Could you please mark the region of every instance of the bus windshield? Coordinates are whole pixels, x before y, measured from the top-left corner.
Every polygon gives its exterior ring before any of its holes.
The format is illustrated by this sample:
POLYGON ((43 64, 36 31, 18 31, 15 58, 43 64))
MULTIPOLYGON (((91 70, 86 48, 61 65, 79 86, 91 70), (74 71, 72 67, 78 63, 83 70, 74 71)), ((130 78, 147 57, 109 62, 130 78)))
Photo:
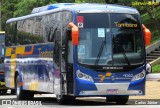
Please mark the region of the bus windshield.
POLYGON ((144 63, 144 49, 143 36, 141 30, 141 26, 139 20, 138 15, 125 14, 119 13, 110 13, 112 14, 104 13, 91 13, 93 14, 85 13, 79 13, 77 17, 77 24, 80 29, 79 43, 78 48, 78 62, 81 64, 93 65, 114 66, 121 66, 136 65, 144 63))

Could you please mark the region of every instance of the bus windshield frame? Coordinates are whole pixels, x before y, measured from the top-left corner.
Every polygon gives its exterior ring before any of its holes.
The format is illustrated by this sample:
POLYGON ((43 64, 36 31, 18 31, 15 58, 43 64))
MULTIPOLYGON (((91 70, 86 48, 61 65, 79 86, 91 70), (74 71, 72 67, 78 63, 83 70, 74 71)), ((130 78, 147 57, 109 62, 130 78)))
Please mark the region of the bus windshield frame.
POLYGON ((142 31, 140 22, 139 15, 134 14, 116 13, 81 13, 77 14, 77 26, 78 26, 80 30, 79 37, 79 43, 77 51, 77 57, 78 63, 82 65, 95 66, 134 66, 143 65, 145 61, 145 50, 144 39, 142 31))

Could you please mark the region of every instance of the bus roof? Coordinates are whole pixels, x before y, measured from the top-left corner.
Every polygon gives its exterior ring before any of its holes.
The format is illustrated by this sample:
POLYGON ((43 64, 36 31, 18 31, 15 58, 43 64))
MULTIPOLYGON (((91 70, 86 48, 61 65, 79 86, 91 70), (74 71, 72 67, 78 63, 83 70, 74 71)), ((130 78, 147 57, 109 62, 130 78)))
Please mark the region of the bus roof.
POLYGON ((5 31, 0 31, 0 34, 5 34, 5 31))
POLYGON ((85 3, 80 4, 68 3, 69 4, 65 3, 60 3, 58 4, 53 4, 49 5, 36 8, 35 8, 32 10, 32 14, 31 14, 24 16, 16 18, 12 18, 6 21, 8 22, 5 23, 8 23, 16 21, 25 19, 30 18, 36 16, 40 16, 48 14, 55 12, 66 10, 81 12, 93 12, 97 11, 100 12, 117 13, 124 13, 135 14, 139 14, 139 12, 134 8, 130 8, 132 7, 118 5, 112 4, 101 4, 85 3))
POLYGON ((69 7, 76 4, 72 3, 59 3, 57 4, 51 4, 46 6, 38 7, 34 8, 31 13, 32 14, 38 13, 41 12, 55 9, 60 8, 69 7))
POLYGON ((60 8, 69 8, 69 9, 78 11, 81 10, 81 11, 84 10, 82 11, 89 10, 111 10, 116 11, 116 10, 120 12, 124 12, 124 8, 126 11, 125 11, 126 13, 130 12, 130 10, 134 11, 132 10, 136 11, 135 8, 128 7, 126 6, 111 4, 101 4, 85 3, 80 4, 70 3, 59 3, 57 4, 53 4, 45 6, 34 8, 31 13, 32 13, 32 14, 41 12, 55 9, 60 8))

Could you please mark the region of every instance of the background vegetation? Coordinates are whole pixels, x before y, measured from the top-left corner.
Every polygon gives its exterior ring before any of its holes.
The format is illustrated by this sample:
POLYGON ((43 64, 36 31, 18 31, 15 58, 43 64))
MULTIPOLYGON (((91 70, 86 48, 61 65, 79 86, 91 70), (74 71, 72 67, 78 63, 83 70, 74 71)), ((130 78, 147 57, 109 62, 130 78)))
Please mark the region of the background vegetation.
POLYGON ((160 71, 160 64, 156 65, 152 67, 152 72, 155 73, 159 73, 160 71))
MULTIPOLYGON (((5 22, 10 18, 22 16, 29 14, 30 14, 33 8, 43 6, 50 4, 59 3, 104 3, 117 4, 134 7, 138 9, 141 15, 142 21, 146 26, 146 27, 150 29, 152 34, 152 38, 151 42, 153 43, 158 40, 160 39, 160 35, 159 37, 160 31, 160 3, 157 5, 155 2, 157 1, 155 0, 0 0, 0 12, 2 13, 0 23, 2 26, 2 30, 5 30, 5 22)), ((153 71, 157 69, 159 69, 160 71, 159 67, 160 65, 153 67, 153 71)))
POLYGON ((153 5, 151 5, 148 3, 155 0, 0 0, 1 4, 1 10, 2 16, 1 20, 2 26, 2 30, 6 29, 5 28, 5 23, 7 19, 14 17, 24 16, 25 15, 30 14, 33 8, 43 6, 50 4, 59 3, 108 3, 113 4, 111 3, 117 4, 134 7, 137 8, 142 16, 142 21, 147 27, 151 29, 153 33, 152 35, 156 36, 159 31, 156 31, 160 29, 160 9, 159 5, 154 5, 154 3, 152 2, 153 5), (146 3, 144 4, 139 4, 141 3, 146 3))

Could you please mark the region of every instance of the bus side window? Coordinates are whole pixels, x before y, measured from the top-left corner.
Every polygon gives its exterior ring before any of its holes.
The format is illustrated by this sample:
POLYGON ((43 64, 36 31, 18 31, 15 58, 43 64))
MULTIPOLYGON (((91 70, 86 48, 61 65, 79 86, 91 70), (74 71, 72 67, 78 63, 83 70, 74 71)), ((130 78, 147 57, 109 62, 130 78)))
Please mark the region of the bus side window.
POLYGON ((57 32, 54 34, 56 34, 54 42, 54 50, 53 59, 58 66, 60 66, 60 56, 59 58, 60 54, 60 49, 61 47, 60 42, 60 38, 61 32, 58 30, 54 31, 57 32))

